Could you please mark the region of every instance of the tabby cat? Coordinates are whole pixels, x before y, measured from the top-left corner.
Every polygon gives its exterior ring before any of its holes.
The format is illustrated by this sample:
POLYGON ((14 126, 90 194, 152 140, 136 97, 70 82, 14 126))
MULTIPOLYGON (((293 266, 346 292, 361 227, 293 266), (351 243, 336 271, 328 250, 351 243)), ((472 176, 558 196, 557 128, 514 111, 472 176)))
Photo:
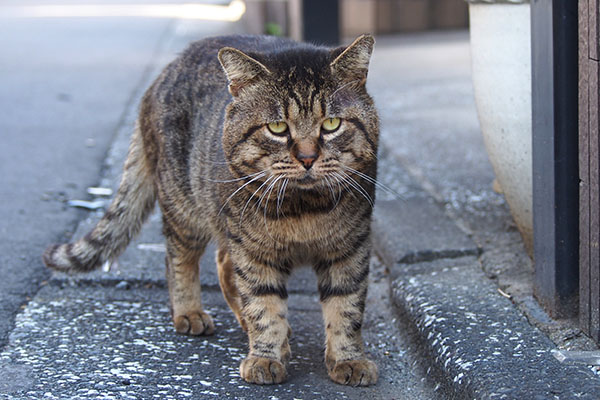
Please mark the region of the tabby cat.
POLYGON ((249 353, 240 366, 241 377, 250 383, 267 384, 284 382, 290 353, 286 282, 294 265, 311 264, 317 275, 326 332, 325 365, 332 380, 342 384, 369 386, 377 381, 377 366, 365 357, 361 333, 370 257, 370 223, 375 192, 378 116, 365 86, 374 37, 364 34, 347 47, 331 49, 272 37, 250 36, 217 37, 196 42, 168 66, 145 93, 117 195, 99 223, 84 237, 74 243, 50 246, 42 256, 47 266, 65 272, 89 271, 118 256, 138 232, 158 199, 162 213, 167 252, 166 267, 172 317, 176 332, 192 335, 210 335, 215 331, 212 319, 202 308, 198 261, 210 239, 219 244, 216 256, 220 284, 223 294, 249 339, 249 353))

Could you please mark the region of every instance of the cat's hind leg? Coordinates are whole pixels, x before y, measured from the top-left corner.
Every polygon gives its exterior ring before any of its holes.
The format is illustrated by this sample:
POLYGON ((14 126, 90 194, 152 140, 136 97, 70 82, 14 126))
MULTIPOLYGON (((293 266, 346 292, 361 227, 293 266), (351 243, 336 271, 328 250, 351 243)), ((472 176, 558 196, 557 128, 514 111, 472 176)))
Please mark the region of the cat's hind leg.
POLYGON ((234 267, 230 257, 225 247, 219 247, 216 253, 216 260, 219 283, 224 297, 239 323, 244 331, 247 331, 247 326, 242 316, 240 295, 235 282, 235 276, 234 267))
POLYGON ((204 311, 201 299, 201 289, 199 277, 199 261, 209 239, 201 238, 191 238, 171 225, 164 219, 163 228, 167 243, 166 270, 173 323, 177 332, 190 335, 210 335, 214 333, 214 324, 211 316, 204 311))

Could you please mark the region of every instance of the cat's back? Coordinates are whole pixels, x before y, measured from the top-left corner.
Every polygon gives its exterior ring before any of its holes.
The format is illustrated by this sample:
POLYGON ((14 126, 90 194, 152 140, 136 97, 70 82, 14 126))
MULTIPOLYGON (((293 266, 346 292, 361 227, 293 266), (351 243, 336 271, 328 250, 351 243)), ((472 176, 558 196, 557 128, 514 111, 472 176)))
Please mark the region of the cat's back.
MULTIPOLYGON (((219 66, 217 56, 219 50, 225 47, 231 47, 239 50, 245 53, 269 53, 302 46, 304 45, 290 39, 272 36, 262 35, 226 35, 206 38, 197 41, 190 44, 186 50, 182 53, 181 58, 196 65, 212 63, 219 66)), ((220 73, 224 76, 222 69, 220 73)))
POLYGON ((157 88, 160 93, 168 93, 179 89, 196 90, 208 87, 215 89, 217 85, 221 90, 227 90, 227 81, 226 76, 218 60, 218 51, 225 47, 232 47, 247 53, 270 53, 293 48, 301 45, 289 39, 260 35, 227 35, 207 38, 191 43, 181 55, 165 68, 165 70, 159 79, 160 83, 157 88))
POLYGON ((232 47, 247 53, 272 53, 301 46, 296 42, 288 39, 262 35, 227 35, 207 38, 191 43, 177 58, 167 65, 147 91, 142 102, 141 113, 142 119, 157 128, 155 134, 168 137, 172 135, 193 134, 187 128, 201 124, 207 127, 216 128, 222 121, 222 112, 231 99, 227 86, 227 79, 218 59, 218 51, 225 47, 232 47))
POLYGON ((266 53, 299 45, 292 40, 268 36, 246 35, 227 35, 207 38, 191 43, 179 56, 166 66, 146 92, 142 101, 140 112, 140 122, 145 139, 145 145, 151 153, 163 153, 157 148, 167 146, 165 153, 179 160, 187 154, 191 144, 198 135, 202 135, 214 146, 215 139, 220 133, 220 127, 225 106, 230 102, 231 97, 227 89, 227 79, 218 59, 218 51, 225 47, 233 47, 242 51, 266 53))

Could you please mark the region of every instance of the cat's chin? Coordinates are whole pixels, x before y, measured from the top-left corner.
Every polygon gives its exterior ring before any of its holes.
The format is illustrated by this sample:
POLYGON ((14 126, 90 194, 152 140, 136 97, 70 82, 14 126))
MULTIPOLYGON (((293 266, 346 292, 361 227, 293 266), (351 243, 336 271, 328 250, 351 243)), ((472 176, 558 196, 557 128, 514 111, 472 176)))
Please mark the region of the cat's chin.
POLYGON ((300 189, 311 189, 315 188, 316 184, 316 180, 312 178, 305 178, 305 179, 294 181, 294 186, 300 189))
POLYGON ((309 173, 306 173, 304 176, 294 179, 291 182, 294 186, 300 189, 313 189, 320 185, 320 180, 316 178, 309 173))

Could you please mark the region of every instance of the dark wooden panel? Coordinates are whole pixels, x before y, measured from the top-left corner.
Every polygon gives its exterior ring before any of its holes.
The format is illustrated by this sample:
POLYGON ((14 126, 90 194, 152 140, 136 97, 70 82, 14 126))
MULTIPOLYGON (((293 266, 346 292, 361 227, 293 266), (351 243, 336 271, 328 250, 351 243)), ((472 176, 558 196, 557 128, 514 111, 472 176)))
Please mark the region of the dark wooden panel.
POLYGON ((533 170, 533 212, 534 224, 535 296, 550 314, 556 317, 573 317, 577 315, 578 307, 579 271, 578 258, 579 244, 578 125, 578 39, 577 2, 571 0, 531 1, 532 64, 533 170))
POLYGON ((588 0, 588 35, 589 45, 588 49, 589 57, 594 60, 599 60, 598 56, 599 54, 599 42, 598 37, 599 29, 598 25, 600 21, 598 17, 599 6, 600 0, 588 0))
POLYGON ((588 24, 589 20, 588 16, 589 11, 588 2, 597 0, 579 0, 579 161, 580 195, 579 219, 580 223, 580 244, 579 261, 580 269, 579 290, 580 298, 579 319, 581 328, 586 332, 590 332, 590 259, 590 208, 589 185, 589 76, 588 24))
POLYGON ((589 139, 590 145, 589 149, 590 193, 590 307, 590 331, 591 335, 596 341, 600 341, 600 229, 600 156, 599 152, 600 148, 599 125, 599 63, 590 59, 589 64, 589 139))
POLYGON ((339 45, 340 41, 339 16, 339 1, 302 0, 303 30, 303 39, 304 41, 333 46, 339 45))

